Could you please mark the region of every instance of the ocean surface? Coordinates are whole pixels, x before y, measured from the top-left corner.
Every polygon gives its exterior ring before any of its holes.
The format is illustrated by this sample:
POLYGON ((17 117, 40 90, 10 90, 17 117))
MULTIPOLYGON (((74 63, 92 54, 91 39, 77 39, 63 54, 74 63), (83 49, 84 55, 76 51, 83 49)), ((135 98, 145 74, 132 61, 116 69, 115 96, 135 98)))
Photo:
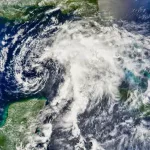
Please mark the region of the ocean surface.
MULTIPOLYGON (((0 47, 1 51, 0 56, 0 111, 0 120, 4 120, 5 115, 3 116, 6 107, 10 104, 14 102, 20 101, 21 99, 32 98, 39 98, 43 96, 47 98, 50 94, 46 92, 45 87, 49 83, 46 83, 49 77, 50 71, 46 68, 51 68, 51 70, 54 70, 53 66, 40 62, 32 62, 36 61, 38 56, 45 46, 52 43, 52 40, 48 42, 48 38, 52 37, 59 28, 59 24, 63 24, 67 19, 68 21, 71 19, 71 15, 63 15, 59 9, 55 9, 51 7, 44 7, 40 8, 37 8, 31 12, 37 15, 34 19, 24 22, 19 22, 11 20, 4 18, 0 18, 0 47), (41 70, 36 70, 36 66, 34 67, 34 63, 41 65, 41 70), (32 39, 35 39, 34 43, 32 39)), ((58 85, 52 85, 51 83, 51 88, 58 85)))
POLYGON ((5 118, 5 112, 8 105, 26 98, 39 97, 45 97, 47 100, 47 104, 37 118, 38 123, 33 125, 35 129, 40 129, 40 133, 33 132, 28 138, 28 142, 25 146, 20 144, 19 150, 29 150, 33 149, 38 150, 130 150, 150 150, 150 0, 104 0, 98 0, 99 10, 95 16, 91 17, 85 17, 76 15, 72 12, 65 14, 58 8, 46 6, 29 9, 28 13, 32 14, 32 19, 20 22, 15 20, 10 20, 6 18, 0 18, 0 120, 2 123, 5 118))

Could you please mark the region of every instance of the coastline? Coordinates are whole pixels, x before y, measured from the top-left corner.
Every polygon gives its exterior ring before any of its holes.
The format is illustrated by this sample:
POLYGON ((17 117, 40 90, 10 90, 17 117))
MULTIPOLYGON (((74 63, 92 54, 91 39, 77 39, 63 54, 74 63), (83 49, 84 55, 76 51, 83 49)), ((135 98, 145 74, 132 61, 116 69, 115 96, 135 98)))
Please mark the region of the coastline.
POLYGON ((55 0, 57 1, 49 0, 44 0, 38 1, 40 0, 35 0, 30 3, 31 2, 24 2, 20 0, 17 1, 12 3, 6 2, 3 1, 0 5, 0 17, 6 18, 9 20, 24 21, 22 22, 30 20, 36 15, 36 12, 34 12, 35 8, 37 10, 43 8, 49 7, 50 8, 60 8, 61 12, 65 14, 72 13, 72 11, 75 15, 84 16, 91 16, 97 12, 98 10, 98 0, 84 0, 82 1, 78 0, 74 1, 70 0, 55 0), (88 14, 87 12, 88 10, 88 14))
POLYGON ((0 132, 0 149, 7 150, 15 150, 16 148, 16 144, 21 141, 24 141, 24 136, 29 129, 32 122, 34 122, 36 118, 40 111, 44 107, 46 100, 44 97, 40 97, 42 98, 26 99, 22 100, 18 102, 12 103, 8 106, 5 109, 5 113, 3 122, 1 123, 0 132))
POLYGON ((24 99, 23 99, 19 101, 13 102, 9 104, 4 108, 3 119, 0 123, 0 128, 2 128, 5 124, 7 120, 8 116, 9 109, 11 109, 11 108, 14 104, 27 102, 35 100, 40 101, 45 101, 46 103, 46 99, 43 97, 39 98, 32 98, 26 99, 28 98, 24 99))

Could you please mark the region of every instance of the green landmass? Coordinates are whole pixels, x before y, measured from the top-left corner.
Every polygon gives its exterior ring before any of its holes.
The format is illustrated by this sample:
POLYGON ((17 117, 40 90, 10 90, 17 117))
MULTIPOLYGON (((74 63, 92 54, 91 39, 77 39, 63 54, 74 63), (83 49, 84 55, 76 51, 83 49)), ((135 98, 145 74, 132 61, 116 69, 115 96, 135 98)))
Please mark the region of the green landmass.
POLYGON ((8 116, 4 126, 0 128, 0 150, 16 150, 16 147, 18 143, 25 142, 25 138, 24 140, 25 135, 29 130, 29 128, 30 124, 36 120, 36 117, 45 104, 45 100, 43 99, 37 100, 39 99, 30 99, 32 100, 27 100, 15 103, 10 105, 8 109, 8 116))
POLYGON ((36 15, 39 13, 35 14, 34 9, 38 9, 42 7, 48 7, 46 6, 53 7, 59 7, 62 11, 64 13, 70 13, 72 12, 77 15, 86 16, 91 16, 95 14, 97 12, 98 8, 98 4, 97 0, 8 0, 1 0, 0 3, 0 17, 2 17, 6 18, 10 20, 15 20, 24 21, 33 18, 32 16, 36 15))
POLYGON ((123 102, 127 100, 128 99, 130 95, 130 91, 128 89, 124 88, 120 88, 119 90, 121 102, 122 100, 123 102))
POLYGON ((139 107, 141 108, 139 109, 142 114, 142 117, 150 117, 150 104, 143 104, 139 107))

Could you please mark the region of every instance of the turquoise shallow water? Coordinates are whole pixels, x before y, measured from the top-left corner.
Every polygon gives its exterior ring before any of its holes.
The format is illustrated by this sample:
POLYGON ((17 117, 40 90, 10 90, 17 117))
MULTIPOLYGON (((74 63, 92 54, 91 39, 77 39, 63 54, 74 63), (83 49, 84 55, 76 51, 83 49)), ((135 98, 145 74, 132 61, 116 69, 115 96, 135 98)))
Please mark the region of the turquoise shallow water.
POLYGON ((149 131, 149 82, 150 76, 149 61, 150 57, 149 50, 150 22, 149 17, 150 13, 149 0, 139 1, 116 1, 110 5, 110 1, 103 1, 103 7, 97 15, 92 18, 88 18, 74 16, 73 13, 69 14, 63 14, 60 9, 47 6, 45 7, 30 7, 27 13, 31 15, 30 19, 19 23, 18 19, 14 20, 9 20, 5 18, 1 18, 0 23, 0 46, 1 50, 0 61, 0 120, 3 124, 6 117, 9 104, 25 99, 34 97, 38 98, 44 96, 47 100, 46 109, 42 111, 39 117, 41 127, 40 129, 41 133, 40 140, 29 144, 31 146, 29 150, 34 147, 40 149, 46 145, 48 150, 54 149, 59 150, 63 149, 68 150, 74 150, 74 147, 84 148, 90 150, 94 144, 107 150, 149 150, 150 147, 148 135, 149 131), (139 134, 143 135, 144 142, 139 138, 139 134), (119 101, 115 100, 117 94, 119 101), (111 21, 111 16, 115 17, 111 21))
MULTIPOLYGON (((0 43, 1 53, 0 58, 1 56, 0 81, 1 81, 0 86, 0 108, 1 106, 0 113, 0 119, 3 123, 3 117, 4 119, 7 115, 8 105, 11 103, 19 101, 21 99, 36 97, 40 97, 44 95, 45 97, 49 95, 43 88, 47 79, 47 77, 43 78, 42 76, 46 76, 48 73, 48 71, 45 72, 46 69, 40 72, 37 72, 34 68, 30 68, 27 72, 25 68, 30 66, 28 59, 28 54, 29 56, 32 51, 33 47, 29 47, 26 52, 26 56, 21 60, 20 65, 22 66, 16 70, 14 70, 14 68, 16 57, 21 57, 22 53, 23 53, 21 48, 23 40, 24 42, 26 41, 30 38, 38 38, 45 39, 48 37, 53 35, 58 29, 59 24, 61 24, 65 22, 65 20, 69 20, 71 15, 63 15, 59 9, 51 13, 45 14, 47 10, 48 11, 52 10, 52 7, 43 7, 41 8, 36 8, 35 10, 33 9, 32 13, 35 17, 31 20, 24 22, 21 23, 13 21, 3 18, 1 18, 0 23, 0 43), (17 83, 17 80, 15 76, 15 73, 20 73, 18 72, 23 71, 22 74, 22 79, 25 83, 25 80, 33 80, 37 78, 39 78, 34 88, 33 86, 31 92, 30 90, 30 86, 25 92, 23 88, 23 82, 22 85, 17 83), (42 35, 41 34, 44 29, 48 26, 52 26, 52 28, 42 35), (53 21, 49 19, 53 18, 51 17, 56 18, 57 22, 53 22, 53 21), (19 32, 20 30, 24 31, 20 34, 19 32), (23 68, 22 67, 25 69, 23 70, 19 70, 23 68), (15 41, 15 35, 17 39, 15 41)), ((31 42, 30 40, 28 44, 32 43, 31 42)))

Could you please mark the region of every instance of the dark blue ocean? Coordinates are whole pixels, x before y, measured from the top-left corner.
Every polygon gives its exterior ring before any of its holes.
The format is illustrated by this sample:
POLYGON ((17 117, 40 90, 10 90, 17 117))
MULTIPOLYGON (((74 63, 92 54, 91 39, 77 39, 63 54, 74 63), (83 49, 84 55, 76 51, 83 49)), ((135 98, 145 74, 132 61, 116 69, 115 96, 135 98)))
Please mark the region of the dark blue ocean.
MULTIPOLYGON (((51 62, 46 64, 40 64, 43 65, 43 70, 37 72, 36 68, 32 67, 32 60, 30 63, 30 55, 36 48, 36 46, 32 44, 32 39, 36 39, 41 40, 54 36, 55 32, 57 32, 59 25, 64 23, 68 21, 79 19, 78 17, 74 17, 73 14, 64 14, 58 9, 49 13, 46 12, 54 8, 46 7, 36 8, 31 11, 27 12, 33 14, 32 19, 20 22, 13 20, 9 20, 6 18, 0 18, 0 51, 1 49, 0 58, 1 62, 0 63, 0 68, 1 66, 0 73, 0 121, 4 119, 4 115, 5 109, 9 104, 24 99, 35 97, 44 97, 48 99, 52 99, 55 95, 60 82, 63 82, 63 79, 59 78, 53 83, 48 79, 55 77, 55 63, 51 62), (36 84, 37 88, 32 87, 32 82, 28 89, 24 90, 24 81, 28 84, 34 80, 38 82, 36 84), (22 82, 18 84, 18 80, 17 79, 16 74, 22 74, 21 78, 22 82), (24 47, 24 43, 26 43, 26 53, 23 55, 24 47), (50 30, 45 31, 48 26, 53 26, 50 30), (19 36, 18 32, 23 31, 19 36), (49 92, 51 88, 52 93, 49 92), (55 22, 52 18, 56 19, 55 22), (44 70, 49 70, 48 72, 44 70), (16 69, 17 64, 18 68, 16 69), (21 69, 18 67, 21 66, 21 69), (31 37, 31 41, 29 40, 31 37), (16 61, 19 60, 19 62, 16 61), (34 79, 37 78, 37 80, 34 79)), ((127 21, 135 21, 136 24, 145 22, 149 23, 150 17, 150 0, 137 0, 132 3, 126 2, 132 7, 127 7, 125 13, 117 20, 119 18, 116 18, 115 22, 120 22, 118 21, 124 19, 127 21)), ((37 44, 39 49, 44 49, 44 45, 40 44, 43 42, 37 44)), ((45 40, 47 45, 51 45, 53 39, 49 42, 45 40)), ((63 72, 63 69, 59 70, 60 74, 63 72)), ((34 55, 38 55, 39 53, 34 52, 34 55)))
MULTIPOLYGON (((22 48, 22 42, 24 42, 30 38, 31 37, 35 39, 39 37, 44 39, 45 38, 50 37, 58 30, 57 25, 62 24, 67 20, 71 20, 72 19, 72 15, 68 15, 62 14, 60 10, 58 9, 50 13, 45 13, 46 11, 54 9, 50 7, 43 7, 41 8, 34 8, 36 9, 31 12, 36 16, 34 17, 28 21, 23 21, 19 22, 14 20, 9 20, 6 18, 0 18, 0 47, 1 51, 0 56, 1 61, 0 66, 1 64, 0 77, 0 121, 1 121, 6 118, 5 117, 5 109, 11 103, 19 101, 23 99, 34 98, 48 97, 49 94, 48 94, 44 88, 39 88, 33 91, 29 89, 25 92, 22 90, 23 86, 23 85, 17 83, 17 81, 15 75, 16 71, 20 72, 18 71, 20 70, 14 70, 16 56, 22 55, 21 54, 23 49, 22 48), (41 33, 45 28, 50 26, 54 27, 50 30, 41 35, 41 33), (22 34, 17 36, 17 40, 14 41, 15 34, 16 36, 18 32, 18 31, 23 29, 24 32, 22 34), (52 16, 53 17, 57 19, 56 23, 51 20, 52 16)), ((30 56, 30 52, 33 50, 29 45, 26 56, 23 57, 21 61, 21 66, 22 64, 24 70, 22 73, 23 75, 22 80, 26 80, 27 77, 30 81, 38 76, 42 78, 42 76, 43 72, 39 73, 36 72, 36 69, 32 68, 25 72, 25 68, 31 65, 27 62, 28 58, 28 53, 30 56)), ((41 85, 46 88, 46 82, 41 85)), ((57 88, 57 85, 54 85, 55 88, 57 88)), ((30 41, 28 44, 30 45, 30 41)), ((31 13, 30 10, 29 13, 31 13)))

